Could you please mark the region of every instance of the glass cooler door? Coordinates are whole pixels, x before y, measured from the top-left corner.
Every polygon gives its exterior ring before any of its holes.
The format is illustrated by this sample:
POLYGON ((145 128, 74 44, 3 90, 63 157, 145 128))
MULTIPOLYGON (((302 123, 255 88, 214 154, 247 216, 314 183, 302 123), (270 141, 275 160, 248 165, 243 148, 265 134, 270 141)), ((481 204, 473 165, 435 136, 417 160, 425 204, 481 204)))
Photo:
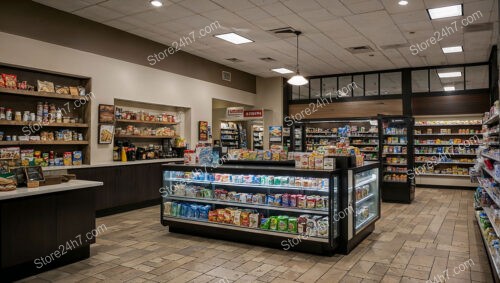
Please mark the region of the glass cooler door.
POLYGON ((360 172, 354 174, 354 208, 354 222, 355 234, 378 218, 379 216, 379 196, 378 167, 360 172))

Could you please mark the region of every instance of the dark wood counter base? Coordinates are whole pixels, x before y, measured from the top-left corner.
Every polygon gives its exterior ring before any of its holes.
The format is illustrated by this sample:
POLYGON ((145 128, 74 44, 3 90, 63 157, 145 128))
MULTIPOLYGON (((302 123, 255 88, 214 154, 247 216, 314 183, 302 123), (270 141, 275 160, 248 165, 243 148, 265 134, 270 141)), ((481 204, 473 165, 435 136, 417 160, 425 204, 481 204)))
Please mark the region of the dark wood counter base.
POLYGON ((100 187, 91 187, 10 199, 0 200, 0 282, 9 282, 23 278, 90 257, 90 245, 95 239, 88 239, 86 234, 95 230, 95 189, 100 187))

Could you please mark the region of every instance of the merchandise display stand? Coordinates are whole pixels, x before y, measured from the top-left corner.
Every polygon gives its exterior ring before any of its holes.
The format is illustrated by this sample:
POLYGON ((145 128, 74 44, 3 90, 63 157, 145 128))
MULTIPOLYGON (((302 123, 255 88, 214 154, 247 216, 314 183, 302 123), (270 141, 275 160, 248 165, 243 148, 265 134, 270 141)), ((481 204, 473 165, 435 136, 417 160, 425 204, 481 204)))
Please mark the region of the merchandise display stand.
POLYGON ((188 233, 230 240, 248 242, 278 248, 325 254, 331 254, 335 251, 348 252, 373 231, 375 222, 380 216, 380 198, 378 182, 378 163, 373 162, 364 166, 354 168, 333 170, 317 170, 297 169, 291 166, 224 165, 216 168, 200 166, 178 165, 164 165, 163 177, 165 191, 161 211, 161 221, 172 232, 188 233), (302 244, 296 245, 294 239, 299 239, 302 244), (266 221, 270 221, 271 226, 267 226, 266 221))
POLYGON ((382 195, 382 200, 386 202, 391 202, 410 203, 413 201, 415 192, 415 179, 409 173, 410 170, 414 170, 413 153, 413 127, 414 121, 412 117, 394 116, 380 116, 380 139, 382 143, 380 150, 380 154, 382 158, 382 175, 381 179, 382 195))

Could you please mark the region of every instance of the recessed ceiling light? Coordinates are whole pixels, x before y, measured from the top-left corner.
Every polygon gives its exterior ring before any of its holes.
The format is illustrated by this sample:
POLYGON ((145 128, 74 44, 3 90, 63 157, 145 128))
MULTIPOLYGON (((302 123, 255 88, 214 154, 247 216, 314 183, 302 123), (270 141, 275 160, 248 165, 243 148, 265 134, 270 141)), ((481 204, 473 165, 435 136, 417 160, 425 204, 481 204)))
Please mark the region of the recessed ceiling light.
POLYGON ((163 3, 159 0, 151 0, 150 3, 151 5, 155 7, 159 7, 163 6, 163 3))
POLYGON ((290 70, 285 68, 274 68, 276 69, 272 69, 270 70, 281 74, 287 74, 292 73, 294 72, 290 70))
POLYGON ((460 77, 462 75, 461 72, 457 71, 458 72, 450 72, 438 73, 438 76, 441 78, 447 78, 460 77))
POLYGON ((461 3, 460 5, 456 5, 443 7, 439 8, 427 9, 429 15, 431 19, 431 20, 450 17, 459 16, 463 16, 463 11, 461 3))
POLYGON ((455 89, 455 87, 453 86, 445 86, 444 89, 444 91, 454 91, 455 89))
POLYGON ((227 34, 223 34, 215 35, 217 38, 225 40, 234 44, 241 44, 253 42, 253 41, 249 39, 239 35, 235 33, 225 33, 227 34))
POLYGON ((453 46, 449 47, 443 47, 442 49, 444 53, 454 53, 461 52, 463 51, 462 46, 453 46))
POLYGON ((399 5, 404 6, 408 4, 408 1, 404 0, 402 0, 398 2, 399 5))

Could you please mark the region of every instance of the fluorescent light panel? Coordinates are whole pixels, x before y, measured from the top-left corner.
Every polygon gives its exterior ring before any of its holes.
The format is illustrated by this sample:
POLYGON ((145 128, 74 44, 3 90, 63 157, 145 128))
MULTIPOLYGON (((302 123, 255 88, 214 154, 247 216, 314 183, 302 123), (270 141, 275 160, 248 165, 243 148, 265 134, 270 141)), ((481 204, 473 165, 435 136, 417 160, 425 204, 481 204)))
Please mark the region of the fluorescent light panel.
POLYGON ((253 41, 249 39, 239 35, 235 33, 225 33, 227 34, 223 34, 215 35, 217 38, 225 40, 234 44, 241 44, 253 42, 253 41))
POLYGON ((462 5, 455 5, 451 6, 441 7, 439 8, 427 9, 428 12, 431 19, 431 20, 445 18, 458 16, 462 16, 463 14, 462 5))
POLYGON ((463 52, 462 46, 453 46, 449 47, 443 47, 442 49, 445 54, 448 53, 454 53, 463 52))
POLYGON ((444 91, 454 91, 455 89, 455 87, 453 86, 445 86, 444 89, 444 91))
POLYGON ((281 74, 287 74, 292 73, 294 72, 290 70, 285 68, 274 68, 276 69, 272 69, 270 70, 281 74))
POLYGON ((441 78, 446 78, 461 77, 462 75, 462 73, 460 72, 446 72, 444 73, 438 73, 438 76, 441 78))
POLYGON ((404 6, 408 4, 408 1, 404 0, 402 0, 398 2, 399 5, 404 6))

